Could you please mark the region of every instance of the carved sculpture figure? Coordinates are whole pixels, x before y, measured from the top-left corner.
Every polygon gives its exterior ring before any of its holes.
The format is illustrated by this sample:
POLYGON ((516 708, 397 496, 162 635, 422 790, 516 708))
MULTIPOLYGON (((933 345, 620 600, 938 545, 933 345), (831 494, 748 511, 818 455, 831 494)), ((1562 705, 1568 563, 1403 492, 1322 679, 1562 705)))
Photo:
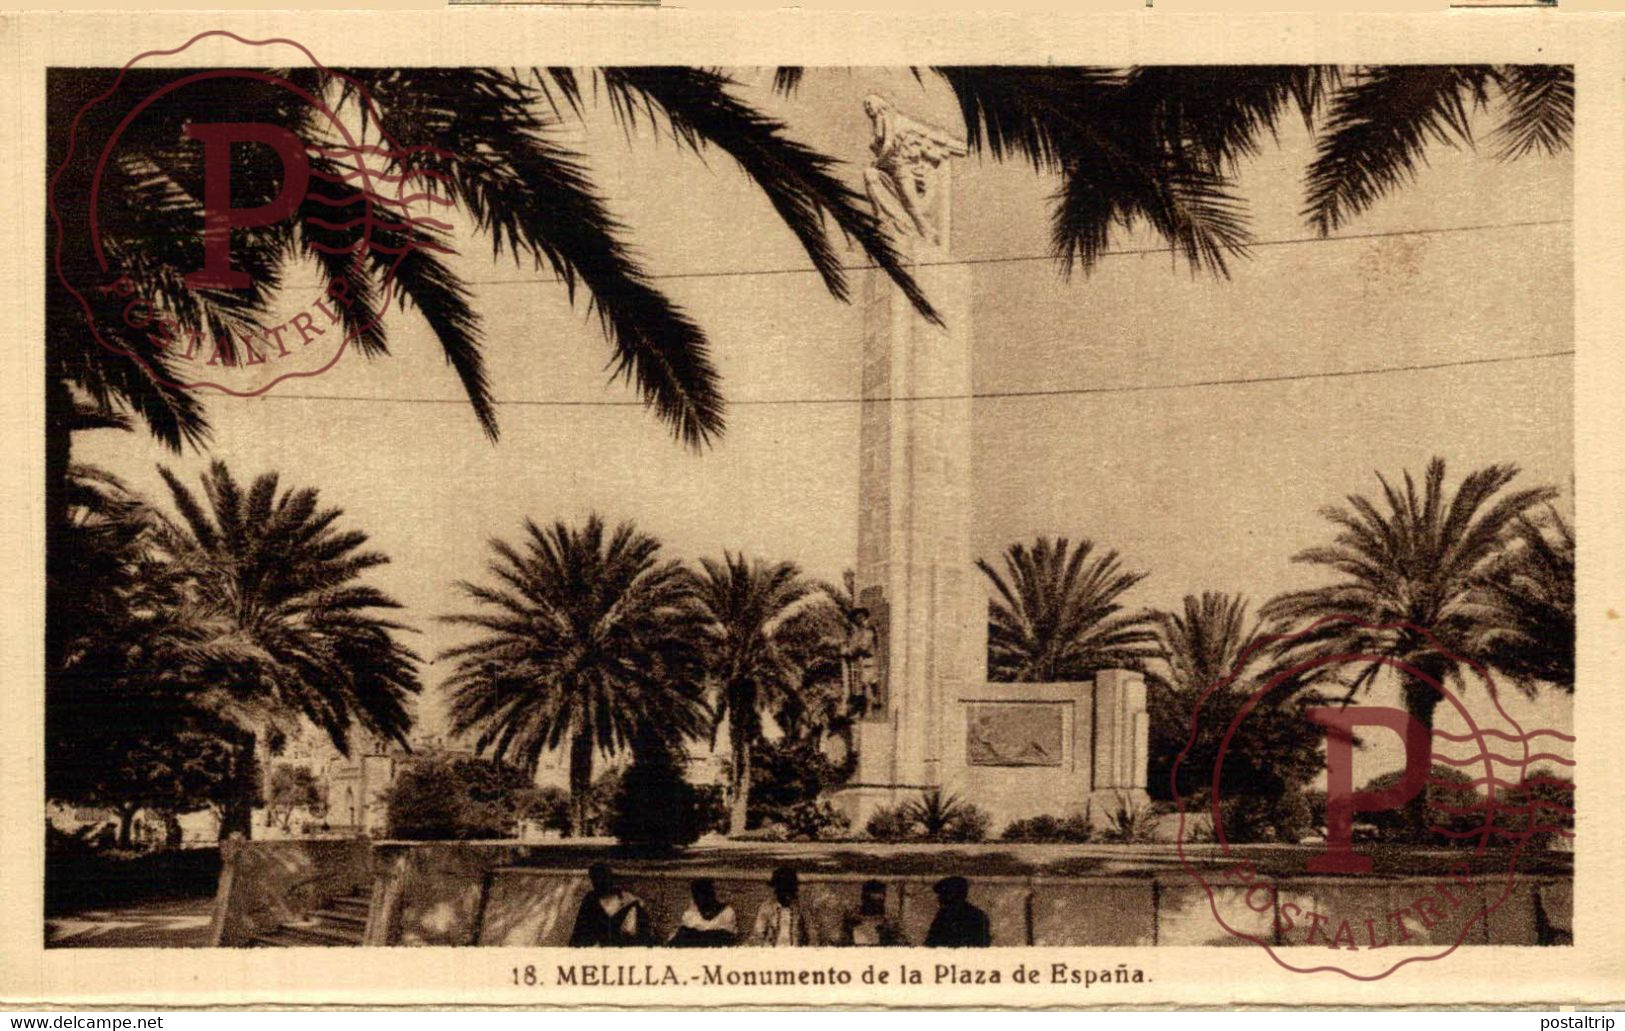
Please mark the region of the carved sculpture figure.
POLYGON ((898 113, 886 98, 873 94, 864 99, 864 109, 872 121, 874 133, 870 146, 875 160, 865 171, 865 186, 876 212, 900 237, 922 239, 934 247, 943 246, 946 227, 947 158, 966 155, 966 145, 946 132, 898 113))
POLYGON ((868 608, 860 607, 853 611, 854 625, 850 628, 842 650, 842 656, 851 713, 860 717, 878 709, 881 703, 880 692, 880 664, 878 636, 868 608))

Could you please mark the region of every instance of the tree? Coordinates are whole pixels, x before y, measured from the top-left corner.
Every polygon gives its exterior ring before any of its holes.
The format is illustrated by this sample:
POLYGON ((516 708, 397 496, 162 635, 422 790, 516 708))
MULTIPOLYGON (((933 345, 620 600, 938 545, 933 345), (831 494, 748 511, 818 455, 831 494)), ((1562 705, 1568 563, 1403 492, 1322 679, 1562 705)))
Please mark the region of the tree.
POLYGON ((568 747, 572 835, 587 833, 595 751, 622 751, 646 731, 656 731, 675 745, 701 732, 704 716, 697 645, 701 618, 694 603, 692 579, 675 560, 660 560, 660 542, 625 522, 609 533, 596 513, 580 529, 558 522, 546 531, 527 518, 520 545, 492 538, 491 587, 460 580, 458 586, 479 611, 442 617, 445 623, 477 629, 479 637, 441 653, 455 663, 446 681, 453 733, 477 732, 476 747, 533 775, 544 751, 568 747))
POLYGON ((622 843, 655 850, 663 850, 690 844, 711 828, 706 825, 707 810, 701 791, 686 780, 682 758, 662 735, 646 730, 633 744, 633 762, 622 778, 610 822, 610 832, 622 843))
POLYGON ((989 613, 989 671, 991 680, 1049 682, 1088 679, 1101 669, 1138 668, 1155 653, 1155 637, 1146 614, 1125 612, 1119 598, 1146 577, 1145 573, 1124 571, 1115 549, 1096 554, 1094 542, 1082 539, 1074 549, 1067 538, 1039 537, 1030 548, 1017 542, 1006 550, 1004 575, 983 559, 976 562, 996 591, 989 613))
POLYGON ((257 769, 251 759, 234 756, 227 742, 234 731, 197 703, 187 684, 177 683, 168 661, 186 626, 188 578, 159 547, 160 523, 146 501, 105 470, 78 464, 69 469, 67 518, 47 559, 54 587, 75 603, 48 612, 45 711, 47 796, 84 805, 106 805, 120 813, 119 843, 128 846, 133 818, 141 808, 159 812, 173 825, 174 814, 225 804, 232 797, 258 797, 257 769))
MULTIPOLYGON (((1387 810, 1365 813, 1359 818, 1374 827, 1382 839, 1420 845, 1476 847, 1485 842, 1484 835, 1477 833, 1494 822, 1487 810, 1485 797, 1476 791, 1471 776, 1458 768, 1436 763, 1431 765, 1427 781, 1414 798, 1421 800, 1425 821, 1422 825, 1413 824, 1406 813, 1387 810)), ((1394 770, 1373 777, 1360 791, 1370 793, 1391 790, 1402 780, 1404 770, 1394 770)))
POLYGON ((571 807, 569 794, 555 787, 533 787, 519 794, 517 801, 517 815, 519 819, 539 823, 542 827, 564 834, 570 830, 571 807))
POLYGON ((297 808, 315 809, 321 807, 325 801, 315 777, 307 767, 283 763, 273 767, 265 793, 265 804, 269 818, 274 821, 279 819, 285 832, 290 831, 293 813, 297 808))
MULTIPOLYGON (((1323 66, 934 67, 959 102, 971 150, 1061 176, 1053 234, 1062 268, 1093 267, 1115 226, 1144 221, 1196 266, 1224 274, 1227 258, 1246 253, 1246 212, 1233 191, 1233 173, 1292 108, 1311 125, 1325 112, 1316 161, 1309 170, 1310 221, 1326 233, 1411 177, 1430 143, 1472 144, 1469 115, 1499 94, 1506 116, 1496 131, 1501 158, 1564 149, 1572 134, 1573 70, 1565 66, 1366 66, 1343 72, 1323 66)), ((617 364, 682 439, 697 444, 721 431, 722 408, 701 332, 648 282, 594 188, 585 162, 550 131, 581 116, 587 96, 603 99, 627 131, 662 131, 696 154, 720 149, 768 198, 837 299, 850 295, 840 255, 825 235, 825 217, 900 285, 923 313, 932 312, 861 197, 834 171, 839 162, 788 137, 784 125, 737 98, 735 82, 718 71, 674 67, 598 68, 587 92, 572 69, 400 68, 290 71, 288 81, 320 97, 339 115, 363 113, 403 149, 380 167, 390 175, 421 169, 426 184, 463 208, 499 255, 550 267, 572 292, 579 282, 599 307, 617 364)), ((220 88, 204 84, 175 93, 147 110, 107 173, 104 236, 138 244, 145 260, 130 267, 142 295, 164 298, 190 330, 253 329, 267 307, 264 289, 181 296, 175 286, 196 260, 189 248, 201 222, 199 148, 183 137, 185 125, 221 108, 220 88)), ((47 309, 51 419, 65 470, 68 383, 109 407, 134 412, 169 446, 200 442, 209 429, 198 399, 164 383, 165 357, 135 332, 120 340, 140 361, 99 353, 80 322, 83 314, 53 279, 47 309)), ((348 323, 365 355, 388 352, 375 318, 384 259, 351 248, 363 232, 327 208, 306 203, 289 223, 237 234, 234 259, 267 286, 287 264, 309 258, 357 287, 348 323)), ((396 285, 434 330, 487 433, 497 429, 482 361, 480 321, 461 279, 428 248, 417 248, 395 275, 396 285)), ((49 168, 62 169, 74 116, 114 82, 111 70, 53 70, 47 115, 49 168)), ((324 144, 322 119, 286 90, 234 81, 232 102, 312 143, 324 144)), ((244 204, 267 202, 281 182, 266 147, 242 155, 244 204)), ((439 239, 375 204, 369 229, 385 245, 439 239)), ((92 106, 75 128, 83 151, 109 135, 124 106, 106 102, 92 106)), ((149 97, 185 71, 133 69, 126 74, 129 96, 149 97)), ((354 171, 353 159, 319 154, 314 169, 327 176, 354 171)), ((793 93, 802 70, 782 68, 774 85, 793 93)), ((70 175, 56 185, 66 193, 83 184, 70 175)))
MULTIPOLYGON (((1344 577, 1331 585, 1286 594, 1265 605, 1263 616, 1301 631, 1280 643, 1279 658, 1286 665, 1324 662, 1348 655, 1375 656, 1395 664, 1405 710, 1431 732, 1445 681, 1462 682, 1464 659, 1471 659, 1489 627, 1487 610, 1476 601, 1523 514, 1557 495, 1551 487, 1508 489, 1519 470, 1511 464, 1486 466, 1467 475, 1452 495, 1445 489, 1445 461, 1435 457, 1429 464, 1420 489, 1407 471, 1401 489, 1379 474, 1386 511, 1362 495, 1349 495, 1346 507, 1327 507, 1321 514, 1340 528, 1332 544, 1300 551, 1292 561, 1328 567, 1344 577)), ((1345 701, 1371 687, 1386 666, 1375 658, 1347 676, 1345 701)), ((1420 833, 1426 822, 1425 804, 1420 794, 1407 807, 1412 830, 1420 833)), ((1348 672, 1321 666, 1326 675, 1348 672)))
POLYGON ((1559 65, 1388 65, 1358 67, 1330 94, 1314 160, 1306 177, 1309 197, 1306 215, 1323 236, 1344 224, 1395 189, 1414 179, 1430 145, 1473 146, 1472 115, 1485 111, 1498 96, 1504 116, 1493 131, 1498 159, 1511 160, 1533 153, 1551 154, 1568 148, 1573 132, 1573 68, 1559 65))
MULTIPOLYGON (((338 528, 342 509, 321 507, 315 488, 281 490, 276 473, 260 475, 245 493, 224 463, 216 461, 202 477, 203 502, 172 472, 161 467, 178 518, 156 512, 156 543, 163 560, 183 578, 181 599, 151 658, 154 683, 181 691, 189 705, 210 714, 232 733, 238 751, 253 752, 259 734, 282 734, 304 719, 324 733, 340 753, 347 756, 354 731, 403 744, 412 719, 406 701, 419 690, 415 654, 395 640, 406 627, 384 615, 401 605, 360 578, 389 560, 382 553, 364 550, 366 533, 338 528)), ((221 833, 246 832, 252 799, 242 799, 228 808, 221 833)))
POLYGON ((726 552, 722 560, 702 559, 700 572, 693 577, 695 597, 706 624, 704 641, 706 669, 714 691, 713 714, 717 726, 727 723, 731 753, 729 771, 730 835, 738 835, 747 830, 753 747, 763 738, 763 711, 797 688, 801 675, 781 649, 781 632, 787 619, 814 589, 793 562, 769 563, 726 552))
POLYGON ((1252 710, 1242 717, 1242 707, 1268 682, 1271 656, 1260 619, 1249 620, 1246 598, 1206 591, 1200 597, 1186 595, 1182 613, 1155 612, 1158 655, 1146 667, 1149 744, 1148 785, 1155 798, 1179 797, 1196 810, 1210 796, 1217 770, 1221 798, 1262 810, 1282 811, 1281 800, 1302 790, 1320 770, 1319 737, 1303 710, 1325 699, 1288 682, 1261 696, 1252 710), (1234 724, 1235 734, 1226 744, 1225 735, 1234 724))
MULTIPOLYGON (((789 138, 783 125, 735 97, 731 79, 713 70, 670 67, 604 68, 591 72, 588 90, 573 69, 420 68, 284 69, 286 82, 319 98, 336 117, 364 120, 398 149, 370 148, 366 166, 374 176, 413 173, 415 183, 459 207, 500 256, 550 270, 571 294, 584 287, 614 353, 613 365, 687 444, 700 445, 723 429, 723 408, 703 331, 655 287, 623 239, 624 228, 609 212, 582 156, 561 141, 589 102, 605 102, 626 131, 663 133, 698 155, 720 149, 765 195, 836 297, 849 292, 842 256, 825 233, 831 223, 899 283, 924 313, 932 311, 860 195, 833 171, 836 161, 789 138)), ((134 103, 169 89, 118 136, 118 160, 102 170, 100 235, 115 253, 141 255, 125 265, 141 296, 156 299, 190 331, 223 343, 228 360, 238 360, 228 338, 254 339, 286 269, 313 260, 328 278, 347 281, 354 299, 343 318, 361 354, 383 356, 388 346, 377 320, 386 277, 435 333, 485 432, 496 434, 496 417, 481 353, 484 335, 466 283, 439 255, 448 251, 446 235, 404 215, 375 193, 338 205, 303 202, 288 221, 233 235, 233 263, 255 279, 242 291, 191 291, 181 281, 197 262, 194 245, 202 222, 202 148, 185 136, 186 125, 240 110, 322 148, 311 158, 313 174, 329 182, 361 169, 361 155, 328 140, 328 119, 287 87, 242 79, 177 85, 187 71, 134 68, 111 96, 89 103, 115 86, 114 70, 59 70, 52 73, 49 162, 62 195, 83 195, 90 169, 65 165, 71 125, 77 153, 98 152, 134 103)), ((196 397, 165 382, 173 364, 145 335, 110 322, 101 329, 134 359, 102 351, 83 325, 83 311, 53 279, 48 317, 53 377, 139 415, 159 439, 174 447, 206 438, 207 421, 196 397)), ((283 181, 271 148, 243 148, 235 157, 234 200, 250 207, 272 201, 283 181)), ((69 212, 60 230, 71 236, 87 231, 69 212)))
POLYGON ((172 826, 176 815, 208 808, 219 814, 237 799, 248 799, 250 806, 259 800, 259 769, 252 753, 241 755, 231 746, 229 737, 182 724, 162 726, 163 721, 185 719, 185 714, 171 711, 159 718, 130 723, 115 716, 104 723, 93 724, 94 732, 85 734, 72 752, 80 765, 71 778, 61 778, 50 796, 84 805, 112 808, 118 815, 117 846, 131 848, 134 817, 144 809, 160 815, 172 826))
POLYGON ((773 714, 774 721, 787 740, 811 742, 815 749, 826 734, 843 734, 851 727, 852 717, 848 710, 850 685, 846 683, 842 650, 856 624, 857 596, 854 572, 845 570, 841 587, 817 580, 806 604, 797 607, 785 620, 777 635, 779 650, 800 676, 797 688, 782 695, 773 714))
POLYGON ((511 765, 479 758, 458 756, 430 758, 407 766, 388 789, 386 804, 391 837, 410 840, 458 840, 511 838, 534 789, 531 776, 511 765))
MULTIPOLYGON (((468 284, 441 255, 450 251, 447 235, 411 219, 372 189, 338 205, 306 199, 286 222, 232 233, 232 262, 251 275, 247 290, 190 290, 183 283, 196 266, 202 219, 203 148, 185 136, 187 125, 218 120, 219 111, 253 111, 254 120, 290 131, 313 148, 312 174, 338 182, 366 167, 372 176, 412 176, 415 184, 458 207, 492 247, 493 257, 550 271, 573 302, 580 286, 610 348, 612 367, 685 445, 698 448, 724 431, 724 403, 704 331, 653 284, 592 179, 588 158, 562 142, 589 102, 604 101, 626 130, 664 133, 699 157, 719 149, 763 192, 836 298, 850 295, 844 258, 826 231, 831 224, 893 278, 923 314, 935 315, 861 195, 834 170, 838 162, 790 138, 783 125, 736 98, 731 80, 715 70, 632 66, 594 71, 589 91, 571 69, 391 68, 284 70, 287 82, 321 99, 335 117, 371 125, 401 149, 332 149, 325 118, 287 88, 235 78, 192 83, 151 103, 118 137, 117 159, 101 169, 98 235, 139 297, 217 347, 226 364, 246 360, 233 341, 264 338, 286 271, 305 262, 348 287, 339 314, 356 352, 371 359, 389 354, 380 316, 391 297, 418 312, 438 341, 484 433, 495 440, 498 419, 483 355, 487 339, 468 284)), ((117 307, 98 309, 94 323, 57 275, 51 275, 46 298, 46 503, 48 624, 76 600, 53 572, 67 513, 73 433, 140 424, 172 450, 205 446, 211 431, 201 396, 176 385, 177 362, 151 334, 125 325, 117 307)), ((120 90, 94 104, 120 80, 113 69, 53 69, 47 94, 48 158, 54 196, 87 197, 92 163, 68 161, 71 126, 76 155, 100 153, 135 100, 150 100, 191 74, 190 68, 126 70, 120 90)), ((272 201, 284 180, 271 147, 242 147, 234 154, 233 201, 249 208, 272 201)), ((66 247, 63 272, 94 304, 123 305, 126 300, 90 289, 108 278, 83 248, 66 247)), ((88 240, 87 204, 58 205, 58 237, 88 240)))
POLYGON ((1559 839, 1573 839, 1575 780, 1549 766, 1539 766, 1530 771, 1496 800, 1501 804, 1495 811, 1494 823, 1508 843, 1531 849, 1548 849, 1559 839))
POLYGON ((775 740, 760 740, 751 750, 751 769, 748 826, 754 827, 770 821, 783 823, 790 812, 798 806, 815 801, 844 784, 855 766, 855 756, 849 756, 844 764, 833 763, 823 752, 818 738, 785 736, 775 740))
POLYGON ((1574 689, 1575 638, 1575 540, 1572 528, 1555 509, 1549 508, 1545 519, 1519 518, 1511 543, 1491 569, 1482 586, 1483 603, 1489 608, 1475 646, 1490 664, 1508 674, 1528 692, 1538 683, 1549 683, 1571 694, 1574 689))

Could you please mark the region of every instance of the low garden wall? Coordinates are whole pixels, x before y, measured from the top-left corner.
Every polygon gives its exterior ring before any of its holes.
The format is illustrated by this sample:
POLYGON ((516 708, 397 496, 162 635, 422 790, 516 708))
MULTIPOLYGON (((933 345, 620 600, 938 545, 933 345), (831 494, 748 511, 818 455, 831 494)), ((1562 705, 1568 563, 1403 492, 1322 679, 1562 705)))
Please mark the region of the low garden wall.
POLYGON ((372 843, 365 841, 285 840, 281 841, 225 841, 220 846, 222 866, 216 894, 211 932, 214 945, 247 945, 256 934, 270 932, 284 923, 301 920, 333 898, 374 889, 377 879, 372 843))
MULTIPOLYGON (((1246 944, 1215 923, 1215 908, 1234 928, 1280 944, 1300 944, 1308 912, 1383 913, 1438 894, 1439 877, 1274 877, 1273 904, 1236 886, 1218 887, 1213 897, 1164 854, 1087 846, 916 848, 866 851, 819 846, 723 847, 656 861, 617 857, 606 848, 469 842, 399 843, 395 842, 232 842, 227 848, 216 912, 217 944, 238 945, 285 920, 298 919, 334 896, 370 886, 372 902, 365 940, 368 945, 464 945, 563 946, 567 942, 586 884, 585 867, 596 858, 611 861, 619 883, 642 898, 661 939, 675 930, 693 877, 714 878, 722 898, 734 907, 743 934, 770 893, 766 880, 772 866, 786 862, 800 870, 803 904, 821 942, 835 942, 842 913, 857 903, 860 885, 873 877, 888 885, 888 901, 909 942, 920 943, 937 909, 932 883, 951 872, 970 877, 971 901, 988 913, 996 945, 1122 946, 1246 944), (1298 932, 1283 935, 1279 909, 1298 914, 1298 932)), ((1544 871, 1521 876, 1487 920, 1478 920, 1464 943, 1515 945, 1564 944, 1572 940, 1572 883, 1567 873, 1544 871)), ((1505 891, 1504 879, 1454 889, 1466 914, 1505 891)), ((1460 932, 1447 924, 1430 931, 1411 920, 1418 941, 1451 940, 1460 932)))

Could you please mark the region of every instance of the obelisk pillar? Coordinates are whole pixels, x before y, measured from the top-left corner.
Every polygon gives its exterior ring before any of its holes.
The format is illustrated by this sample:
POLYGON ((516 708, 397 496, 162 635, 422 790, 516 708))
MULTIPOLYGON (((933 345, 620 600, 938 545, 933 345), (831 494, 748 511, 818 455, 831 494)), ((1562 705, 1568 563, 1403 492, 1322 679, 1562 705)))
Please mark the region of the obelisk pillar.
POLYGON ((869 170, 869 191, 920 287, 941 318, 940 325, 924 318, 882 270, 869 270, 863 286, 858 560, 856 570, 860 601, 871 609, 882 650, 883 697, 856 723, 857 772, 842 801, 857 827, 878 806, 895 804, 941 784, 944 741, 943 718, 969 670, 979 669, 980 656, 967 656, 967 621, 986 616, 972 614, 971 493, 971 269, 950 259, 949 157, 964 153, 963 145, 941 131, 898 115, 876 97, 865 103, 877 125, 876 166, 869 170), (905 166, 882 148, 906 143, 917 164, 905 166), (926 183, 916 208, 901 199, 923 177, 926 183))

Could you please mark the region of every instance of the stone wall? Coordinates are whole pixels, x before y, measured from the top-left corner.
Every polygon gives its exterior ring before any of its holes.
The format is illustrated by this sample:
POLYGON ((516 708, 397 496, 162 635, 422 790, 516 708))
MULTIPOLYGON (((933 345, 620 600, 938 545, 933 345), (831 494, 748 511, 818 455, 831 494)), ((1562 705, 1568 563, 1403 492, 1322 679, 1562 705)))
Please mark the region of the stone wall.
MULTIPOLYGON (((505 843, 393 843, 281 841, 228 843, 216 913, 216 944, 238 945, 286 920, 299 919, 330 898, 372 884, 372 901, 366 940, 368 945, 469 945, 558 946, 566 944, 585 886, 588 851, 505 843)), ((1214 905, 1236 929, 1279 944, 1301 944, 1274 932, 1274 913, 1253 911, 1238 888, 1219 889, 1213 901, 1188 875, 1176 870, 1144 875, 1080 875, 1033 872, 972 876, 971 901, 988 913, 996 945, 1140 946, 1246 944, 1214 923, 1214 905)), ((664 863, 616 862, 618 881, 645 901, 659 937, 670 936, 687 904, 690 879, 713 877, 723 899, 734 906, 741 932, 748 932, 758 908, 770 898, 766 869, 745 859, 732 863, 722 854, 664 863)), ((835 942, 842 912, 856 904, 861 883, 873 877, 888 884, 888 904, 910 942, 921 943, 937 907, 931 886, 942 873, 893 873, 877 858, 872 873, 861 869, 865 856, 844 856, 842 872, 802 872, 803 901, 821 942, 835 942)), ((1567 876, 1545 874, 1520 878, 1506 901, 1472 929, 1467 944, 1562 944, 1572 940, 1572 889, 1567 876)), ((1435 889, 1436 878, 1302 878, 1277 880, 1280 905, 1379 913, 1435 889)), ((944 856, 964 868, 966 857, 944 856)))
POLYGON ((373 849, 368 841, 305 840, 227 841, 220 844, 222 864, 211 931, 213 945, 246 945, 254 935, 269 932, 284 923, 301 920, 333 898, 374 886, 377 882, 373 849))

